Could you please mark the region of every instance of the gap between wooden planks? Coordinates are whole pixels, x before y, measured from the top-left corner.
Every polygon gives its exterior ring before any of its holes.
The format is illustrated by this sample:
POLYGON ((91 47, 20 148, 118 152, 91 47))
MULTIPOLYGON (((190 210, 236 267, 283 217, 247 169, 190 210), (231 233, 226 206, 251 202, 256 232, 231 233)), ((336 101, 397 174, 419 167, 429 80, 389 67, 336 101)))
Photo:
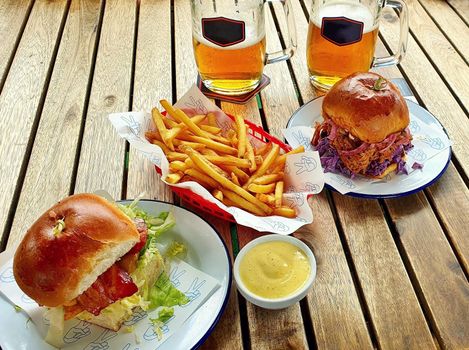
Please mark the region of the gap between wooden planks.
POLYGON ((76 155, 80 138, 81 127, 93 69, 97 40, 97 28, 101 24, 100 19, 103 9, 99 0, 89 1, 74 0, 71 4, 49 86, 23 186, 19 199, 10 235, 9 246, 14 247, 35 219, 53 204, 70 193, 74 175, 76 155))
POLYGON ((34 0, 5 0, 0 3, 0 38, 2 38, 2 50, 0 50, 0 92, 2 91, 2 87, 19 43, 23 34, 24 28, 29 18, 34 0))
POLYGON ((64 21, 68 7, 66 1, 36 1, 30 15, 4 84, 0 99, 0 114, 2 118, 0 158, 0 186, 3 190, 3 194, 0 200, 0 232, 2 236, 2 249, 6 244, 10 228, 30 156, 31 151, 35 137, 46 90, 49 83, 51 68, 54 63, 58 40, 60 39, 64 21))

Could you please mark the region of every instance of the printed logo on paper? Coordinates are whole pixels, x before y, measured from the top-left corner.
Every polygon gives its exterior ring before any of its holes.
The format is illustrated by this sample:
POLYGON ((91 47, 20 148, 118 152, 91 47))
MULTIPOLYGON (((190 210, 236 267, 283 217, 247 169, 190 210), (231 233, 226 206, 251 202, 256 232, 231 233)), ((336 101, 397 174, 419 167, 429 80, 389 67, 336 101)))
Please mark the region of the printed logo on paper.
POLYGON ((75 326, 74 326, 68 330, 68 331, 63 338, 64 343, 71 344, 69 343, 74 343, 83 338, 91 334, 91 330, 89 326, 90 325, 88 322, 80 320, 75 326))
POLYGON ((15 281, 13 273, 13 268, 11 267, 9 267, 3 271, 0 275, 0 281, 6 283, 10 283, 15 281))
POLYGON ((362 22, 350 19, 342 16, 343 17, 325 17, 322 19, 321 34, 322 37, 336 45, 340 46, 344 46, 353 44, 361 41, 363 33, 364 24, 362 22))
POLYGON ((316 160, 312 157, 306 156, 302 156, 300 162, 295 162, 294 164, 296 168, 296 175, 298 175, 302 174, 306 172, 310 172, 314 171, 317 167, 317 163, 316 160))
POLYGON ((217 45, 222 47, 226 47, 234 45, 243 42, 245 39, 245 25, 244 21, 235 20, 223 17, 217 17, 213 18, 202 18, 202 34, 204 38, 213 43, 217 45))

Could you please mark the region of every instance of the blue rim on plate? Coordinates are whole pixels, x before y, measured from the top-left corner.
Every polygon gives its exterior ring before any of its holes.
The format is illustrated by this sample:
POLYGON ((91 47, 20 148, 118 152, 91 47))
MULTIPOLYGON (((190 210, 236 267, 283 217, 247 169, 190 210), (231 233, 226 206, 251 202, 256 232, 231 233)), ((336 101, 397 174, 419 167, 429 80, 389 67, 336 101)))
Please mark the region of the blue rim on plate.
MULTIPOLYGON (((354 192, 349 192, 345 194, 353 197, 371 199, 378 199, 397 198, 414 194, 422 190, 436 182, 444 173, 447 169, 451 160, 452 150, 451 145, 448 149, 448 158, 444 166, 438 174, 426 183, 414 189, 408 191, 389 194, 366 194, 354 192)), ((300 112, 304 108, 318 99, 324 98, 324 96, 319 96, 309 101, 295 111, 289 119, 287 123, 286 128, 291 127, 292 123, 295 118, 300 112)), ((407 103, 423 110, 441 127, 443 131, 449 139, 448 133, 439 120, 431 113, 416 103, 407 99, 406 100, 407 103)), ((334 187, 326 183, 325 186, 329 189, 338 192, 334 187)))
MULTIPOLYGON (((203 336, 199 340, 190 350, 195 350, 199 348, 208 338, 218 323, 226 308, 228 302, 232 284, 232 264, 229 252, 227 247, 225 243, 217 229, 209 222, 197 213, 191 210, 176 204, 158 200, 142 199, 138 202, 156 202, 160 203, 169 204, 173 206, 178 207, 195 215, 205 222, 215 231, 225 250, 228 262, 228 283, 226 292, 223 303, 220 310, 218 314, 215 318, 212 324, 203 336)), ((132 199, 128 199, 116 201, 119 202, 132 202, 132 199)))
MULTIPOLYGON (((208 338, 220 320, 227 306, 231 290, 233 277, 232 272, 232 265, 231 256, 225 243, 218 230, 209 222, 200 215, 191 210, 176 204, 158 200, 146 199, 141 199, 138 203, 156 204, 163 204, 173 208, 175 207, 187 214, 190 213, 199 218, 202 222, 207 224, 215 232, 218 239, 213 240, 215 241, 220 250, 220 261, 225 261, 225 257, 228 265, 224 265, 223 270, 223 280, 227 279, 228 280, 221 285, 223 289, 225 289, 217 300, 216 307, 220 309, 217 312, 215 309, 210 319, 206 321, 205 325, 196 336, 191 337, 193 344, 187 344, 187 349, 198 349, 208 338), (223 248, 222 250, 218 244, 218 240, 221 244, 223 248)), ((18 347, 18 343, 10 344, 9 342, 0 344, 0 349, 5 346, 12 349, 16 349, 18 347)), ((5 305, 12 303, 5 297, 1 294, 0 300, 3 300, 5 305)), ((132 203, 132 199, 115 201, 119 203, 132 203)), ((191 316, 191 318, 195 316, 194 320, 197 321, 197 309, 191 316)), ((27 344, 26 348, 36 349, 35 345, 27 344)), ((27 315, 20 315, 26 319, 27 319, 27 315)), ((34 335, 40 337, 39 332, 34 335)), ((47 345, 49 344, 44 344, 48 348, 53 348, 47 345)))

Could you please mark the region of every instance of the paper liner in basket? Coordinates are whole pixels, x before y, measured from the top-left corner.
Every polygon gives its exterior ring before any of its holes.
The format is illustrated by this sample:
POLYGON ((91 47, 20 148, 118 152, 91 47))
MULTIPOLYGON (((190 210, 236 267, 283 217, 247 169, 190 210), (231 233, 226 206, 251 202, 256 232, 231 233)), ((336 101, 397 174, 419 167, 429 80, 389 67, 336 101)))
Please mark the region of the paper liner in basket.
MULTIPOLYGON (((232 215, 237 223, 257 230, 261 232, 270 232, 284 234, 290 234, 294 232, 300 227, 313 221, 313 215, 306 198, 310 195, 319 193, 325 184, 319 156, 316 151, 309 151, 304 153, 287 156, 285 171, 285 191, 283 200, 287 205, 296 209, 297 217, 293 219, 278 216, 260 217, 235 207, 228 207, 213 197, 210 192, 196 182, 191 181, 170 185, 176 187, 189 189, 232 215)), ((147 141, 144 132, 156 129, 149 112, 125 112, 110 114, 109 119, 120 136, 127 140, 135 149, 146 157, 154 164, 161 169, 163 180, 169 172, 169 164, 161 148, 147 141)), ((212 112, 216 113, 218 126, 224 131, 232 128, 233 121, 220 109, 201 93, 195 85, 174 105, 178 108, 197 114, 205 114, 212 112)), ((250 140, 254 147, 259 147, 262 142, 250 136, 250 140)))

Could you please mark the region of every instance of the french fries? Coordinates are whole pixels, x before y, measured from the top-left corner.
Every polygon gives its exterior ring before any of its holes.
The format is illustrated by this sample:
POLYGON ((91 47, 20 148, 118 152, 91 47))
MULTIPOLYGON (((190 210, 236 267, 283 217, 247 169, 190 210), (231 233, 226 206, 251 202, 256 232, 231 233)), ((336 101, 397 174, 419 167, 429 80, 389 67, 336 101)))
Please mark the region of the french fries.
POLYGON ((145 132, 146 138, 152 143, 160 147, 168 159, 170 173, 166 176, 165 181, 171 184, 187 181, 195 181, 204 187, 218 200, 228 206, 234 206, 259 216, 277 215, 289 218, 297 217, 295 210, 286 206, 282 201, 284 190, 284 170, 287 155, 304 152, 303 146, 282 154, 280 146, 273 142, 269 142, 260 147, 254 147, 248 136, 249 129, 241 116, 235 116, 232 130, 223 130, 217 122, 215 112, 202 115, 188 116, 183 110, 173 107, 167 100, 159 101, 166 111, 166 115, 161 114, 156 108, 152 108, 152 118, 156 126, 156 130, 145 132))

